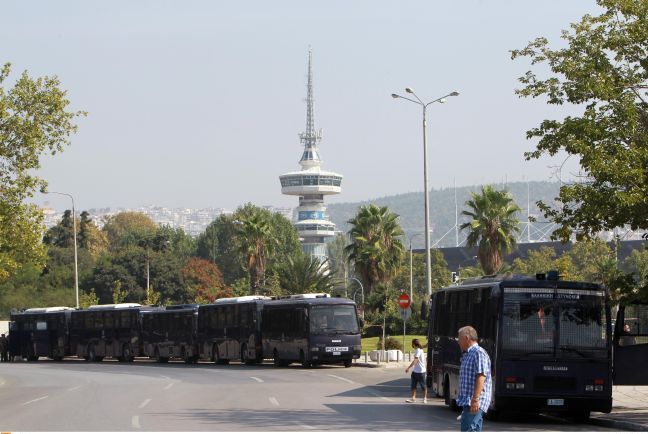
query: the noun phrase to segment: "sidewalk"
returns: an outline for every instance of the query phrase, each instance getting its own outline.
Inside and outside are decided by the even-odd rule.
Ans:
[[[590,423],[596,425],[620,430],[641,431],[648,431],[648,386],[613,386],[613,407],[612,412],[608,414],[602,413],[593,413],[590,419]]]
[[[648,432],[648,386],[613,386],[613,408],[611,413],[592,413],[589,424],[620,430],[631,431],[644,431]],[[409,361],[389,362],[376,363],[368,359],[365,363],[364,354],[361,358],[354,361],[354,366],[373,368],[404,368],[409,365]]]

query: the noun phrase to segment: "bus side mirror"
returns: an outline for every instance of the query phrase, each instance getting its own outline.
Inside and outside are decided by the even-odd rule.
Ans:
[[[421,302],[420,315],[422,320],[425,321],[427,318],[427,303],[424,301]]]
[[[361,328],[363,328],[365,324],[364,319],[361,317],[359,317],[358,320],[360,327]]]

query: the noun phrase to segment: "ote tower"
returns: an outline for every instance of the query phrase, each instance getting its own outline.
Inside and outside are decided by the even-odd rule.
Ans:
[[[341,190],[342,175],[336,173],[321,170],[321,161],[318,145],[322,137],[321,129],[316,131],[314,124],[314,108],[312,72],[312,51],[309,52],[307,91],[307,108],[306,131],[299,135],[300,141],[305,147],[300,160],[301,170],[280,175],[282,194],[299,196],[299,204],[295,226],[299,234],[304,252],[321,261],[327,259],[326,238],[335,235],[335,224],[329,220],[325,213],[326,209],[323,198],[327,195],[339,194]]]

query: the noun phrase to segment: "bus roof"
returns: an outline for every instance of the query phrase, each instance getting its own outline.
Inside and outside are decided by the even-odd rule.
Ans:
[[[93,310],[120,309],[131,308],[142,307],[142,305],[138,303],[120,303],[116,304],[94,305],[88,307],[88,310]]]
[[[272,306],[288,304],[296,304],[319,305],[331,305],[340,304],[351,305],[355,305],[354,301],[346,298],[338,297],[308,297],[304,298],[283,298],[270,301],[266,302],[266,306]]]
[[[76,309],[74,308],[69,307],[65,307],[59,306],[61,307],[55,307],[35,308],[31,308],[27,309],[19,313],[49,313],[58,312],[71,311]]]
[[[230,303],[235,303],[251,301],[262,300],[271,300],[271,297],[256,295],[252,295],[250,296],[244,296],[236,297],[222,298],[215,300],[213,304]]]
[[[600,288],[600,285],[589,282],[561,280],[549,280],[540,274],[535,277],[525,275],[499,275],[495,276],[485,276],[481,278],[476,278],[465,281],[458,285],[441,288],[437,291],[446,291],[459,290],[464,288],[485,286],[520,287],[524,286],[539,287],[551,287],[556,285],[563,288],[578,289],[591,289]]]

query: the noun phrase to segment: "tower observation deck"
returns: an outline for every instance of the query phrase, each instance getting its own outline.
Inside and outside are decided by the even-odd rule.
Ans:
[[[299,196],[299,205],[297,209],[297,220],[295,226],[299,234],[304,252],[323,261],[327,258],[326,243],[326,238],[335,235],[335,224],[328,219],[324,202],[325,195],[341,194],[342,175],[322,170],[319,149],[318,145],[322,137],[322,130],[315,130],[312,70],[312,52],[309,51],[307,90],[307,108],[306,131],[299,135],[300,141],[305,147],[299,162],[301,170],[280,175],[282,194]]]

